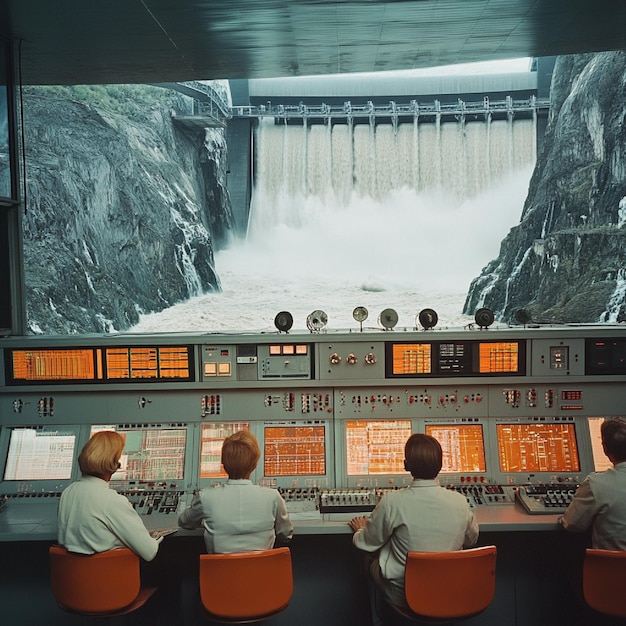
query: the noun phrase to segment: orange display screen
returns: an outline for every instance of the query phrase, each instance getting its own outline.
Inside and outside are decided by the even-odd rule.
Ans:
[[[384,474],[397,474],[404,473],[404,447],[407,440],[412,433],[411,420],[360,420],[346,422],[346,444],[347,472],[348,476],[361,475]]]
[[[426,424],[425,433],[438,440],[442,447],[443,453],[443,461],[441,473],[486,472],[485,451],[482,424],[445,425]]]
[[[190,375],[189,364],[189,348],[185,346],[159,347],[142,347],[123,347],[107,348],[105,352],[107,379],[179,379],[188,380]]]
[[[17,349],[12,351],[12,383],[35,382],[81,382],[109,380],[113,381],[128,380],[190,380],[192,376],[190,368],[190,346],[140,346],[138,347],[82,348],[72,349],[68,348],[27,350]]]
[[[420,343],[416,344],[394,344],[392,347],[392,375],[418,375],[430,374],[432,370],[431,347],[431,343]]]
[[[479,373],[483,374],[502,373],[518,373],[520,369],[519,366],[519,342],[481,342],[479,345]]]
[[[264,476],[289,476],[322,475],[326,474],[326,454],[325,425],[304,425],[272,426],[266,426],[264,430]]]
[[[12,350],[12,372],[14,381],[79,381],[94,380],[96,376],[95,353],[93,349],[87,348],[83,349],[50,349],[28,350]]]
[[[553,423],[533,423],[531,424],[496,424],[497,440],[501,472],[580,472],[580,465],[574,424]]]
[[[249,422],[235,422],[233,423],[203,423],[201,428],[200,459],[199,478],[224,478],[228,476],[221,465],[221,451],[224,440],[229,436],[240,430],[245,430],[249,429]]]

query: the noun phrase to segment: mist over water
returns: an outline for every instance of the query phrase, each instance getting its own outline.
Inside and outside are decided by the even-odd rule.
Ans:
[[[278,311],[289,310],[294,318],[294,330],[306,330],[306,315],[319,308],[328,314],[328,330],[359,329],[351,314],[355,306],[366,306],[370,315],[363,328],[377,327],[377,317],[385,308],[395,308],[399,317],[398,328],[415,328],[418,311],[427,307],[437,310],[440,327],[460,327],[473,319],[461,313],[470,282],[488,262],[498,255],[500,243],[512,226],[518,224],[534,163],[534,128],[524,124],[489,129],[486,124],[474,125],[461,141],[456,124],[447,124],[443,134],[431,126],[418,137],[410,124],[394,137],[390,127],[370,132],[369,126],[357,127],[352,138],[347,126],[335,126],[332,135],[324,125],[307,132],[301,127],[262,127],[257,134],[256,184],[251,205],[251,219],[247,241],[233,241],[228,249],[216,253],[216,268],[222,283],[223,293],[202,295],[158,313],[143,316],[133,332],[172,331],[275,331],[273,321]]]

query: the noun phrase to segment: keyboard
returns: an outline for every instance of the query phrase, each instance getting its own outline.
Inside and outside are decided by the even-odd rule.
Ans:
[[[544,484],[542,485],[531,485],[519,487],[516,493],[516,498],[521,504],[528,514],[534,515],[549,514],[563,514],[571,502],[577,488],[576,484]]]

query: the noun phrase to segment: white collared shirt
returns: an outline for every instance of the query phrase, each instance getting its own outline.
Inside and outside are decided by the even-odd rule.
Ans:
[[[58,542],[70,551],[85,554],[93,554],[127,546],[147,561],[154,559],[158,550],[159,541],[151,537],[139,516],[127,498],[110,488],[107,482],[95,476],[83,476],[80,480],[72,484],[63,491],[60,500],[58,514]]]
[[[413,481],[410,487],[384,494],[363,528],[356,531],[353,537],[353,543],[357,548],[369,552],[380,550],[379,563],[383,577],[403,588],[407,552],[412,551],[449,551],[472,547],[476,543],[479,532],[478,525],[465,497],[459,493],[440,487],[436,480],[418,480]]]
[[[284,501],[277,490],[255,485],[249,480],[242,479],[238,480],[229,479],[223,486],[205,488],[195,496],[190,506],[179,516],[178,523],[182,528],[191,529],[203,526],[207,553],[229,553],[272,549],[277,539],[282,543],[289,541],[293,534],[293,526],[289,518]]]
[[[615,467],[602,472],[595,472],[586,477],[577,490],[573,499],[560,521],[565,529],[574,532],[585,532],[591,528],[592,534],[592,547],[599,549],[626,551],[626,462],[615,464]]]

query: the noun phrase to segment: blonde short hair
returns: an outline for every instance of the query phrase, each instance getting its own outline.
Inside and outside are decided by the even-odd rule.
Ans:
[[[255,469],[260,457],[260,450],[258,442],[255,436],[248,430],[242,430],[236,432],[225,439],[222,447],[221,460],[223,466],[230,479],[239,479],[248,478],[254,469]]]
[[[83,475],[91,475],[99,477],[110,476],[118,469],[118,463],[124,448],[125,442],[124,436],[114,431],[100,431],[93,434],[83,448],[78,458],[79,466]]]

